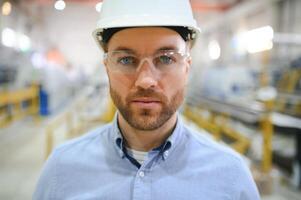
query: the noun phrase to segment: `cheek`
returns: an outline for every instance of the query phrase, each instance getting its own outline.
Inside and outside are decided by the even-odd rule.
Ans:
[[[182,72],[180,72],[178,73],[168,74],[163,77],[162,78],[162,84],[164,89],[163,89],[167,94],[170,97],[174,95],[177,92],[184,89],[187,81],[187,74]]]
[[[133,82],[133,78],[126,76],[122,74],[116,73],[110,73],[109,71],[108,75],[110,82],[110,87],[114,89],[116,91],[122,95],[123,93],[127,93],[130,89],[132,84],[131,82]]]

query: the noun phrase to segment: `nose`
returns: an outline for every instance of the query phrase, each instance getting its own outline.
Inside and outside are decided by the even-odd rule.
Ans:
[[[153,88],[157,86],[157,78],[156,70],[152,63],[148,60],[143,60],[145,61],[140,61],[142,62],[140,67],[138,67],[137,75],[135,83],[135,86],[138,87],[145,89]]]

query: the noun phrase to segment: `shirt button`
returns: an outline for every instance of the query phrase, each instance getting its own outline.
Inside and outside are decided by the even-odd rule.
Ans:
[[[142,171],[141,172],[140,170],[139,175],[142,179],[145,175],[146,174]]]

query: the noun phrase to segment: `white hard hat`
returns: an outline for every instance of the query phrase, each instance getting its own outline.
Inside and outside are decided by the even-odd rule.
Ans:
[[[102,36],[103,30],[113,28],[132,27],[157,26],[168,26],[187,27],[192,33],[190,38],[194,40],[197,38],[200,31],[194,18],[193,17],[191,6],[188,0],[104,0],[100,14],[100,18],[97,24],[97,29],[93,33],[94,38],[96,39],[97,43],[101,48]]]

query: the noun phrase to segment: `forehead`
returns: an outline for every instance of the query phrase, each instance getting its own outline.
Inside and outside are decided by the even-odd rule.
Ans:
[[[123,49],[129,49],[141,53],[151,53],[162,48],[178,50],[184,50],[186,45],[185,41],[182,38],[177,32],[167,28],[159,27],[142,27],[140,28],[132,28],[124,29],[114,34],[110,40],[108,44],[108,51],[118,50]]]

